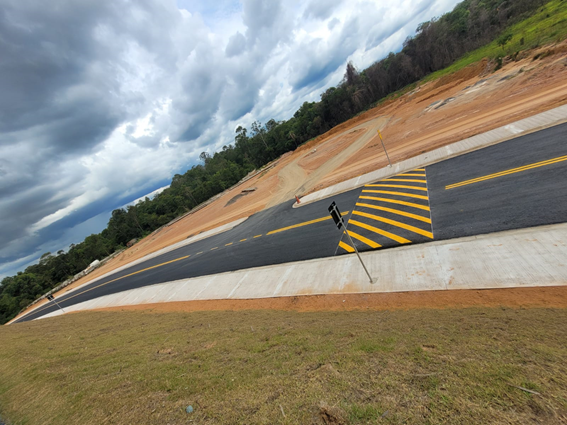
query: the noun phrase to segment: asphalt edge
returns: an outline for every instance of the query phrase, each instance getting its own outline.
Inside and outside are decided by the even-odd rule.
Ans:
[[[521,135],[525,135],[567,122],[567,104],[544,112],[471,137],[416,156],[400,162],[342,182],[317,191],[300,198],[300,203],[294,203],[292,207],[297,208],[365,185],[372,182],[384,179],[405,172],[426,166],[515,138]]]
[[[151,285],[104,296],[66,307],[66,312],[73,312],[135,305],[203,300],[276,298],[309,295],[408,292],[560,286],[567,286],[567,223],[512,230],[489,234],[473,236],[361,253],[362,258],[376,282],[371,285],[355,254],[254,268]],[[39,319],[61,315],[60,310],[44,315]]]

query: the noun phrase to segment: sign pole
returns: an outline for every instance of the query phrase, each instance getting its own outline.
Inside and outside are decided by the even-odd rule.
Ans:
[[[392,165],[388,154],[384,144],[380,130],[377,130],[379,136],[385,153],[387,157],[389,164],[390,167],[392,167]]]
[[[371,284],[374,284],[374,282],[361,257],[357,249],[355,244],[350,235],[346,229],[346,227],[345,226],[344,232],[348,237],[351,243],[354,248],[357,255],[369,279]],[[342,216],[341,219],[342,221]]]
[[[55,302],[54,296],[51,294],[50,293],[47,297],[47,299],[54,302],[59,308],[64,314],[65,312],[65,311],[57,302],[56,300]]]
[[[338,229],[341,230],[343,227],[343,233],[345,233],[349,239],[358,257],[358,258],[362,265],[372,285],[374,282],[360,255],[356,246],[350,235],[347,230],[342,216],[335,202],[334,202],[329,206],[328,210],[332,217]]]

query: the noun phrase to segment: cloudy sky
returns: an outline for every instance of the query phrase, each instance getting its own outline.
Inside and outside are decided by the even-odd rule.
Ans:
[[[234,140],[234,130],[238,125],[249,126],[253,120],[288,119],[304,101],[319,101],[321,91],[340,82],[349,59],[361,70],[393,51],[398,51],[406,37],[412,34],[419,23],[451,10],[458,0],[401,0],[397,1],[331,0],[215,0],[1,0],[0,15],[0,278],[24,268],[46,251],[54,252],[105,228],[110,211],[168,184],[175,173],[182,173],[196,162],[202,150],[211,153]]]

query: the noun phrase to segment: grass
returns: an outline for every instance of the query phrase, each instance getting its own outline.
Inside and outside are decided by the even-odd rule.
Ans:
[[[104,423],[171,424],[185,423],[218,424],[281,424],[468,423],[565,423],[567,419],[567,309],[477,309],[456,310],[418,310],[387,312],[358,312],[308,313],[265,311],[170,313],[132,312],[95,312],[76,314],[0,328],[0,416],[12,424],[100,424]],[[189,404],[196,410],[189,414],[184,411]],[[537,396],[516,387],[537,391]]]
[[[451,74],[467,66],[486,58],[496,59],[514,55],[522,51],[535,48],[548,43],[561,41],[567,38],[567,0],[553,0],[544,5],[532,16],[508,28],[493,42],[467,54],[450,66],[429,75],[422,80],[424,82],[431,81],[446,75]]]

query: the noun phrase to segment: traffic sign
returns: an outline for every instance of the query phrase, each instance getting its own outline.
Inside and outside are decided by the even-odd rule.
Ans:
[[[344,227],[344,223],[342,217],[342,216],[335,202],[333,201],[331,205],[329,206],[328,210],[332,217],[336,225],[339,230],[343,227]]]

